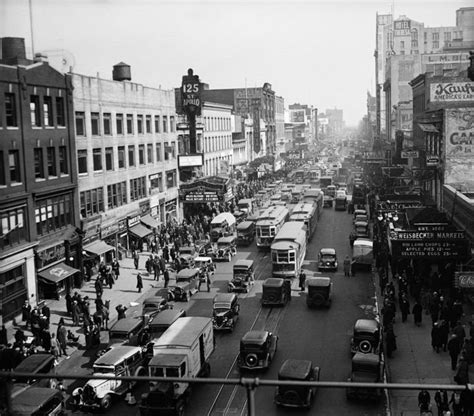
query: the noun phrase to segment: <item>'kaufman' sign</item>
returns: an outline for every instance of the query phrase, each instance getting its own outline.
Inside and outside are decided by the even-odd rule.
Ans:
[[[432,83],[430,86],[430,98],[432,102],[439,102],[462,101],[474,101],[474,83],[466,82],[455,82],[451,83]]]

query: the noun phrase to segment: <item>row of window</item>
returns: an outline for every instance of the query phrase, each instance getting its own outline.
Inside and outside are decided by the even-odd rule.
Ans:
[[[109,171],[113,171],[119,169],[124,169],[128,167],[134,167],[138,165],[152,164],[163,160],[167,161],[176,158],[176,143],[172,141],[170,146],[166,141],[164,144],[164,159],[162,156],[162,147],[161,143],[156,143],[155,148],[153,143],[144,144],[138,145],[138,162],[136,156],[136,145],[123,146],[100,148],[96,148],[92,149],[92,170],[95,172],[100,172],[104,170]],[[78,174],[86,174],[89,172],[88,161],[88,149],[80,149],[77,151],[78,159]],[[104,155],[105,157],[105,166],[104,163]]]
[[[205,115],[204,120],[204,125],[205,131],[218,131],[231,130],[231,119],[228,117],[206,117]]]
[[[142,115],[126,114],[116,113],[118,114],[93,112],[90,113],[90,131],[87,132],[86,113],[77,111],[75,115],[76,136],[87,136],[89,134],[93,136],[132,135],[136,134],[176,132],[175,116],[169,116],[169,121],[167,116],[154,115],[152,121],[152,115]]]
[[[226,150],[232,149],[232,135],[222,136],[205,136],[203,139],[201,134],[198,134],[196,140],[196,150],[198,153],[202,152],[206,153],[211,152]],[[179,154],[186,154],[190,153],[190,143],[188,135],[178,135]]]
[[[146,197],[156,189],[163,192],[163,173],[156,173],[158,174],[149,175],[148,180],[149,191],[147,191],[147,178],[145,176],[128,180],[128,194],[127,191],[127,182],[123,181],[115,184],[107,185],[107,202],[104,198],[104,188],[101,187],[81,192],[80,195],[80,212],[83,219],[104,212],[106,204],[108,209],[112,209],[126,204],[130,201],[136,201]],[[176,170],[171,170],[166,172],[166,189],[177,187],[177,174]]]
[[[65,104],[64,97],[56,96],[55,97],[46,95],[42,96],[38,95],[30,95],[30,119],[32,127],[65,127]],[[0,118],[0,128],[4,123],[6,127],[18,127],[18,116],[19,112],[16,93],[4,92],[3,109],[0,103],[0,114],[5,114],[5,118]]]

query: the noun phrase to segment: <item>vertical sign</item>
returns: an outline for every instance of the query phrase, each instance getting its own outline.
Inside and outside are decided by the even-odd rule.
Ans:
[[[201,99],[201,93],[202,87],[198,76],[193,74],[193,70],[188,68],[188,75],[182,76],[182,85],[181,89],[182,99],[182,104],[184,109],[187,114],[193,114],[200,117],[202,104]]]
[[[255,153],[259,153],[261,149],[260,127],[260,118],[259,109],[256,105],[253,108],[253,129],[254,149]]]

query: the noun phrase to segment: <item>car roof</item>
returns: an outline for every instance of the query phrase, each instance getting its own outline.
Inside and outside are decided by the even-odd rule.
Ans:
[[[253,266],[254,262],[253,260],[244,259],[240,259],[236,261],[234,265],[234,269],[236,267],[249,267]]]
[[[169,324],[173,323],[177,318],[183,316],[184,310],[182,309],[165,309],[165,310],[153,316],[153,317],[148,323],[149,326]]]
[[[61,397],[61,400],[65,398],[59,390],[45,387],[30,387],[16,395],[12,400],[11,404],[12,408],[12,414],[17,415],[30,415],[35,412],[49,400],[55,396]]]
[[[370,247],[372,248],[373,247],[373,243],[370,239],[362,238],[358,238],[358,239],[354,241],[354,245]]]
[[[187,268],[179,271],[177,275],[178,279],[180,277],[184,277],[193,276],[198,273],[199,273],[199,269],[194,269],[196,268],[191,269]]]
[[[151,296],[153,297],[148,297],[144,299],[142,303],[162,303],[167,301],[164,297],[158,296]]]
[[[212,261],[212,258],[211,257],[203,256],[199,256],[195,258],[195,262],[199,262],[200,261],[205,262]]]
[[[361,319],[357,320],[354,326],[354,330],[363,331],[375,331],[379,329],[379,325],[378,322],[372,319]]]
[[[357,353],[352,357],[352,361],[353,363],[362,364],[369,364],[376,365],[380,364],[381,360],[378,354],[370,353],[355,352]]]
[[[254,223],[255,222],[246,220],[237,225],[237,230],[244,230],[252,226]],[[250,217],[254,218],[252,217],[259,218],[253,215]],[[249,216],[248,218],[250,218]]]
[[[39,371],[42,366],[49,361],[54,361],[54,355],[47,353],[38,353],[30,355],[23,360],[14,370],[15,372],[32,373]]]
[[[313,363],[309,360],[287,359],[282,365],[278,373],[278,378],[287,379],[306,379],[311,372],[313,365]]]
[[[235,298],[237,298],[236,294],[230,293],[220,293],[216,294],[213,300],[214,303],[228,303],[232,302]]]
[[[114,324],[110,327],[109,331],[120,332],[127,332],[132,329],[143,324],[143,320],[135,317],[128,317],[119,320]]]
[[[245,334],[244,335],[241,340],[245,342],[257,342],[255,343],[263,342],[267,339],[269,332],[264,330],[253,330],[249,331]]]
[[[104,366],[110,365],[114,366],[120,363],[125,359],[128,358],[138,352],[141,352],[141,347],[135,346],[125,346],[119,345],[112,348],[94,362],[94,365],[106,365]]]
[[[315,287],[327,287],[331,285],[331,278],[329,277],[311,277],[306,279],[306,283],[308,286]]]
[[[183,354],[160,354],[158,350],[147,365],[151,366],[162,367],[162,366],[167,367],[176,367],[180,365],[187,355]],[[180,350],[175,350],[178,351]]]
[[[263,286],[279,287],[283,286],[284,283],[284,279],[282,278],[268,278],[263,282]]]
[[[336,254],[336,250],[333,248],[321,248],[320,251],[321,254],[329,254],[334,255]]]
[[[235,236],[227,236],[223,237],[220,237],[217,242],[218,243],[230,243],[234,241],[235,241]]]
[[[368,222],[364,221],[356,221],[354,224],[354,226],[366,227],[368,226]]]

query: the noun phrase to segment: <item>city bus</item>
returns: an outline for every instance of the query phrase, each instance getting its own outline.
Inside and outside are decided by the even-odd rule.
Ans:
[[[302,222],[306,225],[307,231],[307,237],[309,241],[311,239],[317,227],[317,205],[307,202],[303,202],[296,205],[293,210],[289,218],[289,221],[296,221]]]
[[[307,232],[306,227],[302,221],[290,221],[285,223],[276,236],[271,246],[272,266],[272,273],[273,277],[288,278],[298,277],[303,266],[304,259],[306,254],[307,240]]]
[[[306,174],[305,170],[300,169],[295,171],[294,180],[296,184],[302,184],[305,182]]]
[[[309,175],[309,179],[310,183],[314,183],[318,184],[320,181],[321,174],[321,170],[318,168],[314,168],[314,167],[310,169]]]
[[[270,206],[261,213],[256,225],[256,243],[258,247],[270,247],[275,236],[276,236],[288,217],[289,213],[288,208],[278,205],[280,206]]]
[[[323,210],[324,194],[321,189],[312,188],[307,190],[306,191],[303,197],[303,202],[306,203],[311,203],[315,205],[316,205],[316,220],[319,220],[321,214]]]

